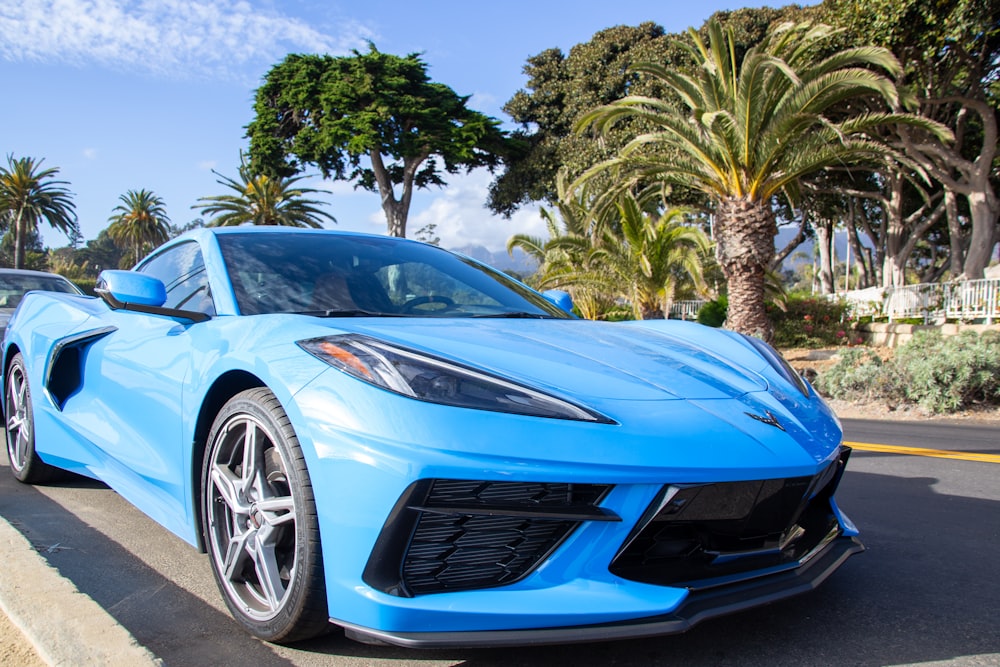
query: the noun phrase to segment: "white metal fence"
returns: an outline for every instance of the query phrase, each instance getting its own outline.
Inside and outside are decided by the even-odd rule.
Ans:
[[[962,322],[982,321],[988,325],[1000,320],[1000,279],[984,279],[951,283],[922,284],[885,288],[871,288],[840,293],[835,297],[845,299],[852,307],[853,315],[887,318],[889,322],[901,319],[918,318],[929,324],[935,321],[956,320]]]
[[[677,301],[672,303],[669,312],[669,319],[696,320],[699,309],[707,302],[703,300],[688,300],[686,301]]]
[[[885,288],[876,287],[839,293],[830,297],[846,300],[851,306],[852,314],[857,317],[870,316],[877,318],[885,318],[890,322],[903,319],[921,319],[927,324],[937,321],[980,322],[991,324],[1000,322],[1000,279],[995,278],[949,283],[920,284]],[[673,302],[668,316],[673,319],[695,320],[699,309],[707,302],[700,300]]]

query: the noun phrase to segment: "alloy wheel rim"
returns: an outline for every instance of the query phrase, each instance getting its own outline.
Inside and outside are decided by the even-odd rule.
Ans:
[[[16,471],[20,472],[26,465],[31,434],[31,423],[28,417],[27,394],[27,385],[21,368],[15,365],[11,369],[7,387],[7,403],[6,410],[7,414],[6,433],[8,453],[11,467]]]
[[[259,620],[269,620],[280,611],[288,597],[296,566],[295,501],[287,473],[287,465],[274,437],[261,421],[241,413],[231,418],[220,431],[213,449],[208,485],[208,515],[211,552],[224,587],[233,601],[238,602],[246,615]]]

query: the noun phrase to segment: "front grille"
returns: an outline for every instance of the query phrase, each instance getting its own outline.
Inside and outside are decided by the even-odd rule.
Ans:
[[[375,588],[391,594],[405,596],[493,587],[511,583],[525,577],[539,564],[583,521],[616,521],[617,516],[597,506],[611,486],[588,484],[480,481],[436,479],[417,482],[401,497],[382,531],[364,574],[364,580]]]
[[[611,563],[610,572],[627,579],[652,584],[682,586],[694,589],[716,586],[798,566],[802,560],[839,533],[839,525],[830,503],[850,451],[845,447],[841,458],[813,477],[688,485],[672,485],[664,488]]]

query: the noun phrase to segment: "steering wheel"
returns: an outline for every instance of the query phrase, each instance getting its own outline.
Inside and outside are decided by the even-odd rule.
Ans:
[[[401,311],[408,314],[412,313],[417,309],[425,310],[429,312],[442,312],[451,309],[455,307],[455,302],[447,296],[435,295],[433,296],[419,296],[409,300],[401,306]],[[429,304],[440,304],[442,307],[422,308],[421,307]]]

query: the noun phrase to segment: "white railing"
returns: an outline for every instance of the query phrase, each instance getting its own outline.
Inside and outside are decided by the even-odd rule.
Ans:
[[[1000,320],[1000,279],[985,279],[951,283],[923,284],[884,288],[871,288],[837,294],[835,298],[842,298],[851,304],[853,315],[860,316],[886,317],[889,322],[900,319],[921,318],[926,324],[938,320],[957,320],[961,322],[983,321],[988,325]]]
[[[871,316],[877,318],[887,318],[889,322],[902,319],[923,319],[924,323],[947,320],[966,322],[981,321],[988,325],[1000,322],[1000,279],[995,278],[951,283],[923,284],[884,288],[875,287],[829,295],[834,299],[845,299],[851,306],[852,314],[856,317]],[[695,320],[699,309],[707,302],[702,300],[676,301],[671,306],[669,314],[670,319]]]
[[[671,304],[669,314],[669,319],[696,320],[699,309],[707,302],[703,300],[689,300],[687,301],[676,301]]]

